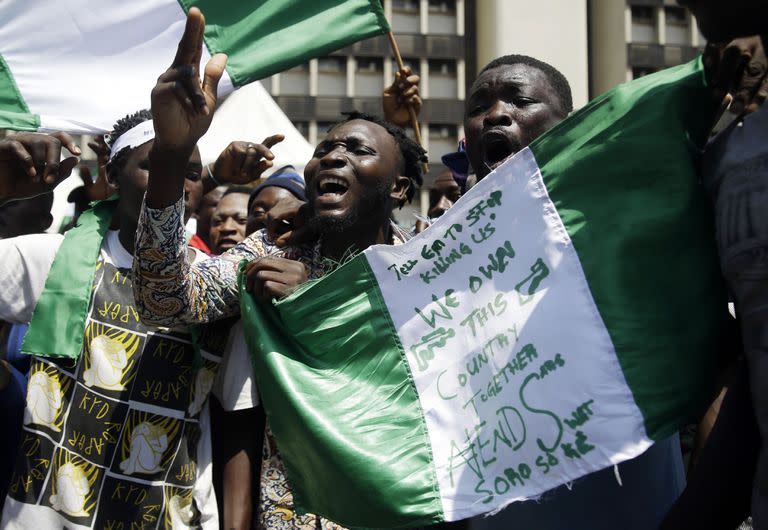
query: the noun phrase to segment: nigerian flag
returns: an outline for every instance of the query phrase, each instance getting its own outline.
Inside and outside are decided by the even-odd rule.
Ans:
[[[199,6],[206,18],[205,42],[200,71],[212,54],[221,52],[229,54],[227,69],[219,85],[220,94],[340,48],[359,40],[390,31],[379,0],[82,0],[68,1],[32,0],[4,0],[0,7],[0,129],[55,131],[62,130],[77,133],[105,132],[121,116],[150,106],[150,93],[158,76],[170,66],[185,26],[186,12],[193,6]]]
[[[506,162],[464,196],[429,229],[402,246],[373,246],[325,277],[271,306],[260,305],[241,287],[243,316],[261,393],[298,507],[349,526],[378,527],[413,526],[460,519],[498,509],[640,454],[656,440],[669,436],[704,410],[712,393],[718,341],[727,304],[719,275],[708,203],[694,173],[697,147],[714,115],[699,60],[620,86],[589,104]]]

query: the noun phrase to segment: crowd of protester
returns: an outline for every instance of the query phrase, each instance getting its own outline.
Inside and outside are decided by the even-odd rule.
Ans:
[[[480,71],[467,93],[464,126],[466,138],[444,161],[448,169],[431,182],[427,214],[402,227],[393,221],[393,211],[410,202],[423,182],[427,153],[406,132],[413,111],[420,112],[419,78],[406,67],[382,94],[382,118],[353,111],[341,117],[317,146],[302,175],[289,165],[265,174],[278,162],[270,149],[284,138],[278,133],[260,142],[235,138],[212,165],[202,165],[196,144],[211,122],[226,57],[214,56],[199,77],[203,17],[193,8],[175,60],[152,90],[152,106],[119,119],[109,134],[88,144],[98,158],[97,177],[81,167],[82,185],[68,195],[76,211],[64,234],[44,233],[51,223],[52,188],[72,172],[82,152],[68,134],[14,133],[0,141],[0,448],[1,528],[132,528],[128,521],[143,521],[147,527],[189,528],[334,529],[342,526],[316,515],[296,513],[281,457],[260,400],[239,314],[238,266],[246,259],[246,286],[262,304],[289,294],[299,285],[327,274],[350,257],[374,244],[401,245],[447,211],[469,188],[574,111],[569,82],[555,67],[532,57],[514,54],[497,58]],[[768,181],[768,122],[760,105],[768,94],[768,62],[761,34],[768,30],[768,10],[761,1],[685,0],[710,43],[703,58],[714,100],[728,102],[738,118],[703,148],[701,179],[712,201],[723,275],[731,293],[733,318],[719,392],[688,438],[683,432],[657,442],[641,456],[549,492],[545,501],[514,503],[494,516],[440,525],[444,528],[608,529],[768,528]],[[86,325],[81,354],[45,357],[22,354],[26,334],[42,333],[45,310],[54,311],[55,326]],[[89,255],[78,221],[108,209],[94,262],[66,263],[61,256]],[[59,276],[78,279],[84,306],[71,304],[74,295],[52,289]],[[93,464],[73,465],[66,444],[93,444]],[[145,487],[133,497],[121,475],[143,478]],[[48,466],[59,467],[55,482],[44,480]],[[171,395],[165,390],[180,381],[187,391]],[[107,473],[99,490],[90,488],[101,473]],[[82,518],[82,526],[71,526],[70,518]]]

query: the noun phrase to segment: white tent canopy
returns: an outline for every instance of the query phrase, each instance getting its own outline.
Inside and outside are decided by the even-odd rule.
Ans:
[[[272,148],[275,158],[274,165],[275,169],[288,164],[293,165],[301,172],[313,153],[313,148],[298,131],[265,89],[258,81],[247,85],[233,92],[217,109],[208,132],[198,143],[203,163],[212,163],[231,141],[239,140],[260,143],[267,137],[276,134],[285,134],[285,140]]]

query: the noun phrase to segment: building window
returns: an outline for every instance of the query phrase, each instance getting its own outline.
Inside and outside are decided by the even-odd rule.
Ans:
[[[392,8],[393,12],[397,12],[414,14],[418,15],[419,11],[419,0],[392,0]]]
[[[439,160],[442,155],[456,151],[458,140],[458,126],[454,124],[441,124],[429,123],[429,156],[431,160]]]
[[[309,95],[309,63],[303,63],[285,71],[280,74],[280,95]]]
[[[657,72],[659,68],[647,67],[632,67],[632,78],[635,79]]]
[[[429,13],[450,14],[456,15],[456,4],[455,0],[429,0],[428,5]]]
[[[376,57],[373,58],[369,57],[359,57],[356,59],[357,65],[357,73],[379,73],[383,72],[383,59]]]
[[[456,76],[456,61],[452,60],[444,60],[432,59],[428,61],[429,67],[429,72],[430,76],[436,75],[449,76]]]
[[[318,96],[327,96],[342,97],[346,95],[346,57],[322,57],[318,59],[318,81],[317,92]]]
[[[674,6],[665,6],[665,18],[667,23],[675,23],[679,24],[688,25],[688,21],[687,12],[685,8]]]
[[[676,45],[686,45],[690,44],[691,37],[690,30],[690,25],[686,10],[682,8],[674,6],[665,6],[665,35],[667,44]]]
[[[428,61],[429,69],[429,97],[432,98],[454,99],[458,97],[458,87],[456,71],[456,61],[452,60],[442,60],[432,59]]]
[[[420,60],[417,58],[409,58],[403,57],[403,62],[406,67],[410,67],[411,71],[418,76],[420,73]],[[393,58],[392,60],[392,70],[393,74],[399,70],[397,63]]]
[[[344,73],[346,70],[346,61],[344,57],[322,57],[318,59],[318,72],[337,73]]]
[[[655,8],[651,6],[631,6],[631,13],[633,22],[644,23],[655,23]]]
[[[457,30],[456,5],[455,0],[429,0],[428,6],[428,32],[431,34],[455,34]]]
[[[392,0],[392,20],[391,20],[393,31],[403,33],[420,33],[419,0]]]
[[[632,42],[647,43],[653,43],[658,41],[656,22],[656,12],[654,7],[646,6],[631,6],[632,34]]]
[[[361,57],[356,58],[357,68],[355,79],[355,95],[359,96],[380,97],[384,87],[383,66],[383,58]]]

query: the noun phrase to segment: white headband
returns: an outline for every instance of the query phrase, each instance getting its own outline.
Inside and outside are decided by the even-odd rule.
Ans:
[[[112,146],[110,151],[109,162],[122,150],[126,148],[134,148],[142,145],[154,139],[155,133],[152,120],[147,120],[130,129],[118,137]]]

